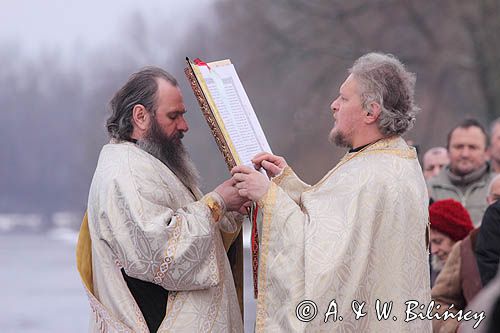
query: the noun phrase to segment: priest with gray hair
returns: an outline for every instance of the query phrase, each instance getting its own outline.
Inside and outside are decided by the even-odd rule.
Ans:
[[[346,154],[317,184],[311,186],[301,181],[283,158],[267,153],[258,154],[253,161],[256,168],[264,168],[272,180],[250,167],[237,166],[231,171],[240,195],[257,202],[263,216],[258,226],[259,238],[258,292],[256,332],[311,332],[324,331],[349,332],[431,332],[431,321],[418,316],[430,303],[430,288],[426,232],[428,225],[428,197],[425,182],[415,149],[407,145],[401,136],[413,126],[418,109],[414,101],[415,76],[393,55],[369,53],[356,60],[331,107],[334,124],[329,136],[332,142],[349,150]]]

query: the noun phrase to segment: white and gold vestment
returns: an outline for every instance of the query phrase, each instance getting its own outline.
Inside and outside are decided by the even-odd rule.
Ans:
[[[302,182],[289,167],[273,180],[269,189],[259,203],[264,218],[259,228],[260,250],[256,331],[261,332],[431,332],[431,321],[418,319],[406,322],[406,301],[415,300],[427,306],[430,301],[429,267],[426,234],[428,222],[428,197],[424,178],[413,147],[409,147],[401,137],[378,141],[357,152],[349,153],[316,185],[310,186]],[[317,307],[317,316],[310,322],[298,321],[296,313],[296,306],[303,300],[313,301]],[[377,320],[375,307],[377,298],[382,304],[393,302],[391,313],[387,320]],[[356,320],[352,307],[352,301],[365,302],[363,309],[366,315]],[[331,315],[325,324],[325,315],[331,304],[335,304],[337,312],[336,323]],[[306,317],[312,312],[305,311],[302,315]]]
[[[131,142],[115,142],[104,146],[101,152],[90,190],[88,205],[88,225],[85,219],[81,230],[77,253],[78,266],[90,301],[91,311],[91,332],[149,332],[143,316],[122,275],[121,268],[131,277],[158,284],[169,291],[166,314],[157,332],[243,332],[242,320],[232,275],[222,237],[220,231],[237,234],[242,222],[230,214],[218,218],[224,213],[222,200],[216,193],[209,193],[203,197],[198,189],[188,189],[167,166]]]

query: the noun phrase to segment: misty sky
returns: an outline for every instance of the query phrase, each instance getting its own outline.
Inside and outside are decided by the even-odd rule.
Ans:
[[[147,0],[143,1],[131,0],[0,0],[0,19],[2,23],[0,30],[0,45],[18,45],[31,56],[36,56],[41,51],[53,50],[62,47],[63,55],[70,50],[82,45],[91,48],[96,47],[111,39],[121,29],[126,18],[135,12],[140,11],[148,21],[158,18],[169,18],[176,19],[181,27],[192,20],[199,19],[207,4],[214,0]]]

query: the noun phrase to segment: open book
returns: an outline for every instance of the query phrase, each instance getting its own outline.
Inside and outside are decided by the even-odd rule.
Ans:
[[[264,151],[271,153],[270,147],[246,93],[234,67],[229,60],[216,61],[207,64],[196,58],[193,62],[186,57],[187,65],[185,73],[215,140],[230,170],[237,165],[246,165],[253,168],[251,160],[257,153]],[[230,262],[241,311],[243,317],[243,251],[242,234],[241,232],[227,253]],[[252,240],[252,262],[254,282],[254,292],[256,296],[257,289],[257,267],[254,263],[258,256]],[[255,238],[257,238],[256,223],[257,210],[255,203],[248,214],[252,221],[252,228],[255,232]]]
[[[251,159],[258,153],[263,151],[272,152],[247,95],[232,63],[228,60],[205,63],[197,59],[193,62],[186,57],[187,65],[185,72],[205,118],[210,128],[218,146],[224,157],[229,169],[237,165],[246,165],[252,167]]]

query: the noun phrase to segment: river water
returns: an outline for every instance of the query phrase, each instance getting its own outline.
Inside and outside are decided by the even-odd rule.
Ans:
[[[88,332],[89,315],[90,311],[86,296],[76,269],[75,258],[75,248],[77,236],[77,232],[68,228],[59,228],[41,232],[8,232],[0,233],[0,284],[1,288],[0,301],[0,332],[5,333],[70,333]],[[249,243],[245,241],[245,332],[252,332],[255,315],[255,303],[252,297],[252,286]],[[249,240],[248,230],[245,230],[244,239]]]

